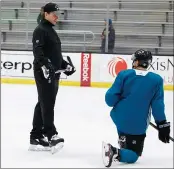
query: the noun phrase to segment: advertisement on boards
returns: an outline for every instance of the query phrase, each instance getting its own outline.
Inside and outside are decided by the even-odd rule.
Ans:
[[[95,70],[99,65],[99,72],[95,74],[96,75],[92,74],[92,81],[105,82],[113,82],[116,77],[121,70],[131,69],[132,68],[132,64],[131,55],[117,55],[111,54],[105,55],[97,54],[93,54],[92,57],[95,62],[92,63],[92,70]],[[173,60],[174,58],[169,56],[153,56],[153,60],[148,69],[148,71],[150,71],[159,74],[163,79],[165,84],[173,85],[174,81],[173,73],[174,67]]]
[[[28,54],[17,53],[19,54],[14,53],[10,53],[6,52],[8,53],[1,53],[1,76],[4,77],[16,77],[23,78],[21,77],[29,78],[33,78],[33,66],[32,61],[33,63],[33,58],[32,54],[28,53]]]
[[[173,85],[174,81],[173,70],[174,72],[174,59],[173,57],[161,56],[157,56],[153,57],[153,60],[148,69],[150,71],[154,72],[158,74],[163,78],[164,82],[164,84],[168,84]]]
[[[98,59],[100,59],[100,71],[99,78],[100,76],[100,81],[107,82],[113,82],[115,78],[121,70],[123,70],[131,68],[131,63],[129,61],[130,55],[113,55],[109,54],[111,55],[106,55],[103,57]]]
[[[81,74],[80,83],[81,81],[80,85],[83,86],[90,86],[91,84],[91,54],[87,53],[81,53]]]
[[[126,55],[104,54],[78,53],[63,53],[64,58],[66,61],[66,56],[70,56],[74,65],[76,68],[76,72],[71,76],[67,76],[62,73],[61,78],[63,82],[68,82],[68,81],[81,86],[94,86],[94,84],[99,84],[105,86],[105,83],[112,83],[115,79],[120,71],[132,68],[132,64],[131,55]],[[28,79],[33,79],[33,53],[25,51],[1,51],[1,78],[5,78]],[[164,85],[169,85],[173,86],[174,80],[173,74],[174,62],[173,64],[174,57],[170,56],[153,56],[153,60],[148,69],[150,71],[158,74],[162,77],[164,81]]]
[[[28,52],[18,51],[14,52],[10,51],[2,51],[1,56],[1,77],[4,78],[18,78],[29,79],[33,79],[34,76],[33,71],[33,60],[34,56],[33,56],[32,52]],[[63,58],[67,61],[66,56],[70,56],[73,63],[76,68],[76,72],[72,75],[67,77],[63,72],[61,75],[61,79],[63,79],[65,81],[69,80],[70,81],[79,81],[80,77],[80,70],[76,67],[80,67],[81,63],[80,56],[81,58],[81,54],[79,53],[63,53]]]

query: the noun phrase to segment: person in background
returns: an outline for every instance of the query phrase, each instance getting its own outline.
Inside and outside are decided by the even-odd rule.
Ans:
[[[115,30],[112,24],[112,20],[111,19],[107,20],[109,21],[108,36],[108,53],[113,53],[115,44]],[[106,25],[107,23],[105,18],[105,27],[102,33],[101,38],[101,51],[102,53],[106,53],[105,50],[106,36]]]

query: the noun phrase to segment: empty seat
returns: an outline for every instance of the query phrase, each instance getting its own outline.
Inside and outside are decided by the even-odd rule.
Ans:
[[[92,52],[100,52],[100,48],[101,40],[100,35],[104,28],[104,20],[107,15],[113,20],[113,24],[116,33],[115,52],[121,54],[127,53],[127,54],[131,53],[140,47],[149,48],[153,52],[158,52],[155,54],[161,54],[172,55],[173,53],[172,49],[173,45],[173,1],[150,1],[150,2],[142,0],[132,1],[112,1],[112,3],[106,2],[102,0],[99,2],[95,2],[91,0],[87,1],[73,0],[63,0],[65,1],[56,0],[61,10],[66,11],[66,17],[62,16],[59,18],[61,22],[53,28],[59,30],[82,31],[90,31],[94,33],[95,39],[90,35],[85,36],[86,43],[84,45],[84,34],[72,33],[73,34],[61,33],[59,35],[62,42],[62,51],[73,52],[81,51]],[[32,45],[31,40],[33,31],[37,25],[37,19],[41,6],[43,6],[46,2],[37,0],[32,2],[27,2],[27,0],[15,2],[11,0],[12,1],[2,1],[1,17],[2,19],[1,30],[7,34],[1,34],[1,36],[5,42],[2,43],[2,49],[11,49],[24,50],[22,49],[32,50]],[[18,17],[16,20],[16,13],[15,9],[18,9]],[[109,5],[110,10],[107,14],[107,5]],[[28,5],[30,9],[27,9]]]

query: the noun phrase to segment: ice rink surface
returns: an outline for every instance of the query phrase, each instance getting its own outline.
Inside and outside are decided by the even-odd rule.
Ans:
[[[64,148],[59,152],[53,155],[49,152],[34,152],[28,151],[29,143],[29,134],[32,127],[33,110],[37,101],[37,93],[35,85],[18,85],[2,84],[1,87],[1,167],[4,168],[29,168],[33,167],[38,168],[103,168],[101,149],[102,147],[102,141],[109,142],[114,145],[117,145],[117,133],[115,127],[110,118],[110,108],[105,104],[104,99],[106,88],[92,88],[66,87],[60,86],[55,108],[55,124],[60,136],[65,138]],[[168,144],[164,144],[158,140],[157,131],[150,126],[149,125],[143,155],[136,164],[116,164],[112,167],[125,168],[173,168],[173,143]],[[171,122],[171,136],[173,136],[173,91],[165,91],[165,100],[167,120]]]

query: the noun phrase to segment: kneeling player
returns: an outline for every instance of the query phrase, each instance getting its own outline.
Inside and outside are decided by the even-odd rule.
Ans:
[[[145,136],[146,138],[146,131],[148,127],[150,119],[151,113],[150,109],[152,109],[152,114],[154,118],[158,128],[158,136],[161,141],[165,143],[169,143],[170,123],[166,121],[166,118],[164,108],[164,100],[163,79],[158,75],[154,73],[146,71],[152,61],[152,56],[151,51],[139,50],[134,53],[131,60],[133,60],[132,67],[133,69],[124,70],[119,73],[113,84],[106,93],[105,98],[106,104],[111,107],[113,107],[110,114],[111,117],[116,126],[118,132],[119,138],[119,142],[120,148],[113,147],[111,144],[103,143],[103,162],[106,167],[110,167],[113,161],[117,160],[116,161],[128,163],[135,163],[141,155],[143,151]]]

